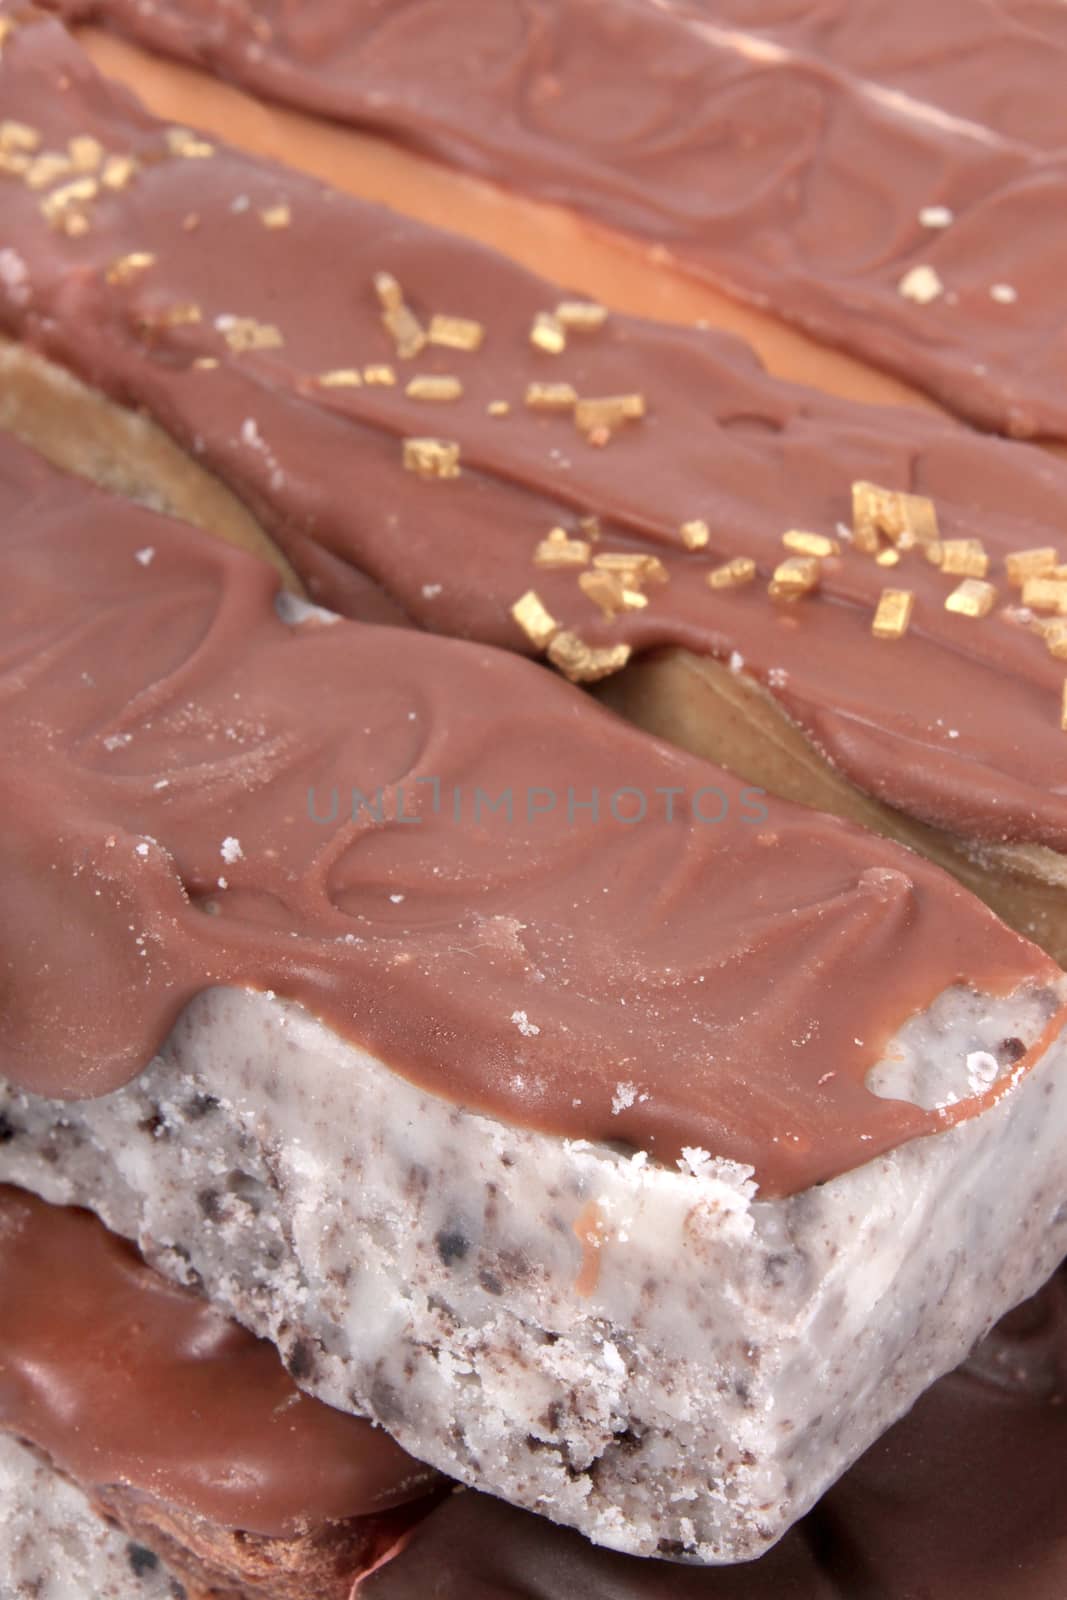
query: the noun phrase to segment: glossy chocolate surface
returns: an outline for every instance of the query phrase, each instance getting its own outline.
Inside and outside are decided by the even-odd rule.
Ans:
[[[205,535],[60,475],[9,436],[0,436],[0,737],[4,740],[2,870],[5,895],[0,1071],[36,1093],[72,1098],[103,1094],[131,1080],[151,1059],[186,1001],[210,984],[247,985],[298,1001],[397,1071],[457,1103],[552,1133],[626,1142],[670,1163],[688,1146],[752,1164],[765,1193],[792,1192],[981,1109],[1014,1080],[937,1113],[874,1096],[865,1076],[899,1026],[954,983],[1002,994],[1056,983],[1059,969],[938,870],[911,853],[823,815],[758,796],[722,772],[638,733],[544,670],[501,651],[397,628],[310,619],[294,627],[276,614],[274,569]]]
[[[1002,572],[1006,553],[1061,541],[1067,465],[1038,450],[985,438],[923,413],[860,407],[770,379],[738,343],[722,336],[610,316],[599,333],[571,334],[560,356],[530,344],[532,321],[563,293],[485,249],[322,188],[318,183],[212,143],[197,156],[174,155],[163,127],[102,80],[56,22],[24,22],[8,37],[0,66],[5,112],[40,132],[43,150],[86,135],[140,165],[120,189],[104,184],[84,208],[88,230],[72,236],[41,214],[42,195],[15,172],[0,177],[6,217],[0,321],[124,401],[144,406],[253,507],[322,602],[359,616],[372,579],[421,627],[529,651],[510,606],[533,587],[556,620],[594,647],[624,643],[641,652],[673,644],[741,663],[856,786],[911,815],[969,840],[1067,846],[1066,736],[1060,728],[1064,668],[1037,635]],[[789,528],[840,538],[858,478],[932,497],[944,537],[983,541],[998,599],[990,616],[975,620],[943,609],[955,582],[914,551],[887,569],[848,546],[823,564],[820,590],[791,606],[771,602],[766,591]],[[606,617],[579,585],[577,572],[539,567],[536,549],[555,524],[581,539],[581,517],[600,517],[600,551],[656,555],[671,581],[647,587],[645,607]],[[372,278],[391,271],[424,326],[439,311],[482,321],[486,340],[476,353],[432,345],[403,361],[382,322]],[[582,396],[640,393],[647,411],[598,449],[564,416],[529,411],[523,397],[530,382],[570,382]],[[460,444],[460,476],[427,481],[402,466],[402,439],[427,434]],[[873,610],[885,586],[915,593],[912,627],[903,641],[872,640]],[[758,562],[759,580],[739,590],[708,590],[714,564],[743,553]],[[461,398],[435,404],[406,395],[413,375],[457,376]],[[390,364],[393,386],[323,387],[320,374]],[[711,530],[705,550],[687,551],[678,530],[695,517]],[[124,274],[114,265],[140,253],[155,259]],[[510,414],[491,416],[486,407],[503,398]]]
[[[1067,436],[1063,368],[1067,352],[1067,288],[1058,264],[1067,250],[1067,135],[1062,106],[1067,27],[1057,0],[909,0],[894,6],[860,0],[494,0],[317,0],[299,5],[241,0],[60,0],[68,15],[97,17],[156,48],[203,63],[267,96],[379,131],[661,245],[685,267],[916,384],[978,424],[1019,436]],[[930,304],[910,299],[900,288],[914,267],[933,267],[943,288]],[[923,225],[931,206],[948,209],[949,226]]]
[[[289,1539],[323,1524],[379,1513],[432,1491],[438,1474],[414,1461],[382,1430],[300,1393],[271,1345],[254,1337],[197,1296],[159,1276],[133,1249],[84,1211],[50,1205],[19,1190],[0,1185],[0,1428],[32,1442],[89,1492],[121,1486],[229,1529]]]

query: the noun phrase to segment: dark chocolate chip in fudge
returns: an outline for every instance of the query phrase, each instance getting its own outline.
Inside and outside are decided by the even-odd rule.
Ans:
[[[221,1220],[220,1195],[215,1191],[210,1189],[200,1190],[197,1196],[197,1202],[206,1220],[217,1223]]]
[[[290,1375],[298,1384],[313,1378],[318,1366],[315,1352],[309,1340],[298,1338],[284,1355],[284,1363]]]
[[[470,1248],[470,1242],[464,1234],[454,1229],[443,1229],[436,1235],[435,1244],[439,1256],[444,1265],[449,1267],[466,1257]]]
[[[16,1134],[17,1130],[13,1123],[2,1113],[0,1113],[0,1146],[13,1140]]]
[[[129,1564],[135,1576],[139,1578],[157,1570],[159,1566],[159,1559],[153,1551],[139,1544],[129,1543],[126,1549],[126,1553]]]
[[[1026,1053],[1026,1046],[1023,1040],[1017,1037],[1011,1037],[1002,1041],[997,1049],[997,1057],[1000,1065],[1005,1066],[1012,1065],[1023,1057]]]
[[[202,1119],[219,1108],[220,1102],[216,1097],[206,1093],[196,1093],[185,1106],[185,1112],[187,1119],[193,1121]]]

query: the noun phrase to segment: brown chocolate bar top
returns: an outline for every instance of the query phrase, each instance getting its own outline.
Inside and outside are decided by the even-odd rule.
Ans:
[[[222,1527],[286,1540],[318,1526],[382,1513],[426,1494],[439,1483],[438,1475],[409,1456],[383,1430],[300,1393],[271,1345],[255,1338],[198,1296],[158,1275],[133,1249],[84,1211],[50,1205],[17,1189],[0,1185],[0,1428],[33,1443],[89,1492],[120,1486]]]
[[[188,0],[58,0],[67,15],[98,18],[150,46],[211,67],[263,95],[376,130],[650,241],[681,266],[920,386],[970,421],[1013,435],[1067,437],[1067,280],[1057,265],[1067,253],[1067,145],[1062,106],[1067,37],[1062,5],[1043,0],[1024,5],[825,0],[817,5],[765,5],[746,0],[533,0],[326,0],[295,7],[283,0],[221,6]]]
[[[1058,968],[932,865],[849,825],[769,798],[625,725],[554,675],[502,651],[397,628],[277,615],[275,570],[192,529],[61,475],[9,436],[0,436],[0,697],[4,1006],[0,1021],[2,1073],[40,1095],[94,1097],[130,1081],[149,1062],[187,1000],[212,983],[245,986],[297,1000],[396,1071],[457,1103],[556,1134],[623,1142],[670,1163],[688,1146],[752,1164],[766,1194],[792,1192],[984,1108],[1028,1067],[1027,1056],[988,1092],[935,1112],[873,1095],[864,1081],[895,1031],[956,983],[993,995],[1058,982]]]
[[[153,119],[102,78],[57,21],[16,19],[0,58],[4,124],[0,323],[119,398],[145,408],[252,506],[322,603],[357,612],[371,578],[425,628],[527,651],[544,648],[564,671],[586,680],[618,668],[629,654],[674,644],[739,665],[858,788],[911,816],[976,843],[1023,843],[1067,851],[1066,734],[1062,729],[1067,629],[1062,531],[1067,465],[1038,449],[986,438],[937,417],[837,401],[772,379],[729,337],[600,314],[491,251],[325,189],[318,183]]]

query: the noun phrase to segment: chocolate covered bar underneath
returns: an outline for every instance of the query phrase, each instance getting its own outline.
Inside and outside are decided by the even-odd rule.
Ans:
[[[857,406],[769,379],[733,340],[606,315],[488,250],[350,199],[300,175],[151,119],[105,81],[55,22],[18,24],[2,55],[8,231],[0,276],[0,321],[119,399],[145,408],[262,519],[318,602],[361,617],[369,593],[421,626],[530,652],[544,650],[571,675],[590,680],[666,647],[693,653],[721,683],[732,670],[746,720],[724,717],[722,693],[681,734],[739,729],[719,747],[728,764],[779,736],[799,746],[800,799],[840,805],[948,866],[1008,920],[1067,961],[1063,896],[1067,811],[1060,781],[1067,590],[1057,550],[1067,470],[1046,452],[986,439],[930,415]],[[653,711],[669,711],[674,684],[654,679]],[[788,555],[783,536],[812,553]]]
[[[123,1531],[127,1586],[152,1575],[162,1560],[196,1600],[346,1600],[354,1578],[387,1552],[441,1487],[437,1475],[405,1454],[384,1431],[302,1395],[271,1348],[231,1322],[199,1297],[159,1276],[86,1211],[52,1207],[17,1189],[0,1186],[0,1473],[10,1478],[0,1557],[0,1595],[30,1596],[37,1576],[82,1597],[109,1591],[83,1588],[92,1565],[113,1566],[116,1540],[91,1536],[93,1514]],[[46,1505],[50,1480],[61,1473],[57,1506]]]
[[[0,1173],[55,1200],[83,1202],[285,1351],[303,1386],[341,1407],[368,1412],[422,1459],[628,1550],[723,1562],[757,1554],[1006,1307],[1033,1288],[1065,1251],[1067,1110],[1059,969],[923,860],[834,820],[767,800],[753,821],[737,782],[630,729],[536,666],[486,648],[275,608],[277,578],[262,563],[190,529],[59,475],[10,438],[0,438],[6,926]],[[634,786],[684,799],[627,827],[607,803]],[[352,782],[373,798],[328,827],[329,785]],[[717,825],[701,824],[692,801],[714,788],[727,802]],[[541,796],[542,812],[498,804],[507,789]],[[498,803],[472,816],[473,793]]]

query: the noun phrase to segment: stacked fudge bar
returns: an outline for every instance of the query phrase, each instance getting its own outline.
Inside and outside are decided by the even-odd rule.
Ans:
[[[4,211],[5,420],[62,459],[67,405],[101,431],[77,466],[262,541],[242,501],[281,543],[283,576],[353,619],[281,598],[270,568],[55,474],[21,445],[0,443],[5,522],[5,882],[11,901],[0,1172],[51,1200],[89,1205],[161,1267],[277,1343],[298,1383],[342,1411],[372,1416],[422,1460],[623,1550],[713,1563],[758,1555],[932,1381],[1063,1256],[1062,973],[930,865],[825,816],[795,810],[617,723],[568,686],[498,651],[539,652],[578,683],[607,679],[668,642],[756,688],[864,818],[949,862],[1057,955],[1062,951],[1057,633],[1027,584],[1061,585],[1053,544],[1064,472],[1045,455],[924,417],[861,410],[772,382],[731,344],[616,318],[459,241],[379,213],[147,115],[99,78],[60,28],[8,7],[2,48]],[[414,1586],[451,1540],[533,1528],[560,1580],[722,1595],[777,1581],[813,1595],[832,1581],[798,1536],[736,1580],[604,1556],[468,1492],[457,1496],[363,1587]],[[343,1590],[401,1531],[353,1501],[264,1532],[244,1503],[209,1519],[211,1550],[353,1539],[331,1573]],[[173,1481],[164,1481],[132,1565],[220,1588]],[[130,1514],[62,1437],[9,1412],[26,1508],[57,1467],[121,1522]],[[108,406],[94,388],[147,410],[237,495],[159,461],[160,436]],[[386,618],[483,640],[466,645],[371,623]],[[432,1487],[398,1451],[404,1499]],[[147,1489],[114,1457],[105,1465],[140,1505]],[[260,1577],[240,1562],[223,1579],[243,1595]],[[294,1583],[326,1583],[298,1550]],[[445,1582],[483,1581],[449,1555]]]

